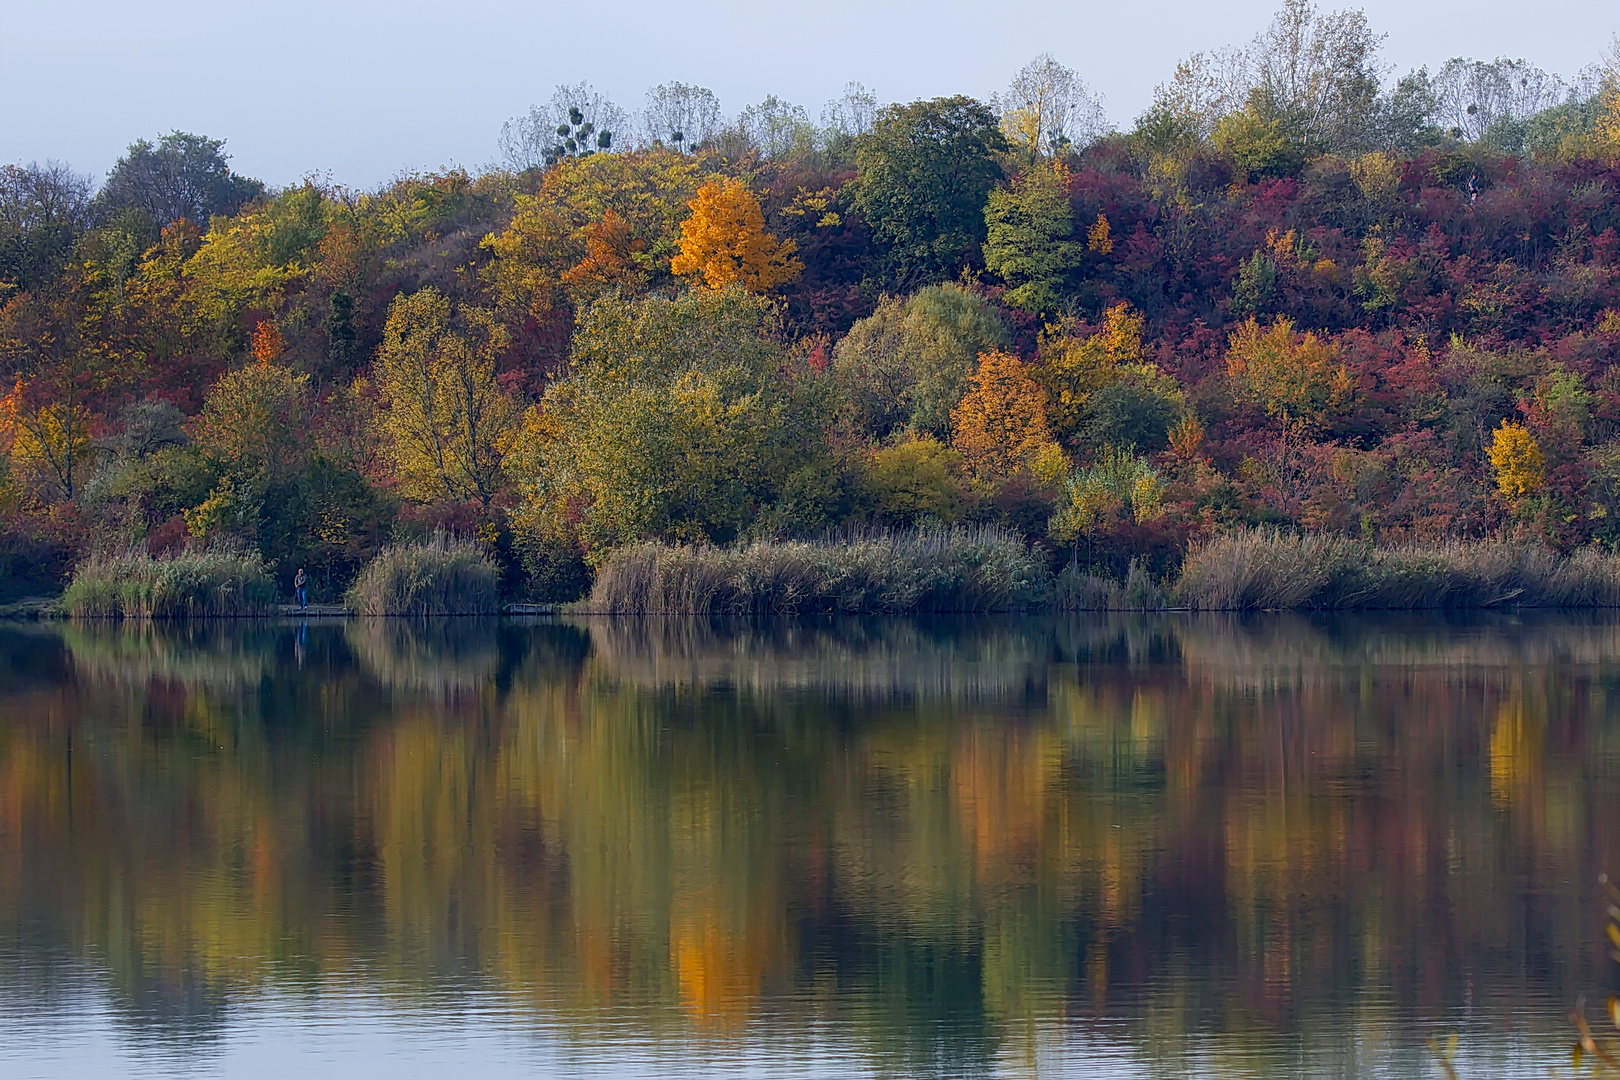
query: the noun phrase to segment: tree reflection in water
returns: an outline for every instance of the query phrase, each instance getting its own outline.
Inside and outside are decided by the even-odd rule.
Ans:
[[[734,627],[666,621],[259,624],[11,627],[0,640],[0,997],[49,1014],[102,994],[134,1034],[172,1040],[213,1037],[242,1002],[356,983],[402,996],[483,995],[591,1045],[629,1021],[640,1035],[718,1049],[805,1046],[832,1030],[876,1070],[967,1075],[1084,1059],[1101,1041],[1143,1068],[1272,1073],[1418,1071],[1429,1034],[1466,1025],[1488,1046],[1566,1047],[1564,1009],[1608,985],[1597,869],[1619,866],[1620,622],[1558,615],[1471,619],[1137,616],[1059,620],[822,622]]]

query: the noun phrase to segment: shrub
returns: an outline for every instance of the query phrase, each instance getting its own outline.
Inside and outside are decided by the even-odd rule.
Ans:
[[[1025,609],[1044,603],[1050,592],[1050,575],[1041,559],[1014,532],[994,527],[888,531],[813,542],[780,542],[731,547],[643,544],[616,552],[601,565],[587,606],[592,612],[724,615],[815,613],[980,612]]]
[[[873,453],[869,466],[868,482],[879,513],[893,522],[910,524],[920,519],[933,518],[948,524],[957,517],[962,505],[961,454],[930,437],[911,439]]]
[[[159,556],[135,552],[93,557],[78,567],[62,601],[64,609],[74,617],[101,618],[180,618],[254,616],[269,612],[277,597],[277,588],[258,554],[221,548]]]
[[[498,612],[500,570],[476,543],[447,537],[442,531],[427,541],[389,546],[367,565],[348,594],[348,603],[357,614],[372,616],[486,615]]]

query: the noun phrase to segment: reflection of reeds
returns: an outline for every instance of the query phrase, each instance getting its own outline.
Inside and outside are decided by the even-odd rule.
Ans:
[[[207,549],[157,557],[139,551],[93,557],[79,566],[63,598],[63,607],[71,616],[95,618],[168,618],[248,616],[267,613],[276,599],[276,587],[257,553]]]
[[[364,568],[347,597],[356,613],[371,616],[489,615],[499,611],[499,570],[476,543],[448,538],[442,531],[425,542],[395,545],[384,550]]]
[[[1043,681],[1046,663],[1045,634],[996,622],[919,622],[910,619],[799,621],[718,625],[707,619],[649,617],[632,619],[589,618],[594,659],[603,674],[644,689],[729,686],[762,694],[801,691],[868,702],[901,699],[996,701],[1021,700]]]
[[[1043,597],[1048,572],[1014,532],[994,527],[887,532],[818,542],[771,542],[729,548],[643,544],[615,553],[600,567],[587,607],[597,613],[723,614],[961,612],[1012,610],[1031,606]]]
[[[393,690],[444,698],[476,690],[488,684],[501,663],[495,623],[482,620],[409,620],[365,618],[351,621],[344,630],[350,647],[382,685]]]
[[[597,675],[645,689],[734,687],[757,693],[806,692],[843,700],[1020,701],[1046,693],[1054,665],[1077,664],[1096,673],[1165,665],[1224,689],[1291,688],[1358,681],[1366,670],[1397,671],[1417,667],[1457,670],[1610,664],[1620,653],[1620,620],[1602,611],[1583,614],[1487,612],[1448,616],[1433,614],[1284,613],[1164,612],[1022,617],[1016,623],[984,619],[844,618],[730,622],[684,617],[584,617],[576,623],[589,633]]]
[[[1185,670],[1212,679],[1217,685],[1290,686],[1357,681],[1366,670],[1399,671],[1417,667],[1457,671],[1505,668],[1592,667],[1611,664],[1620,653],[1620,623],[1608,614],[1591,613],[1584,618],[1550,614],[1481,614],[1459,621],[1419,615],[1392,622],[1389,616],[1355,615],[1318,616],[1284,615],[1257,617],[1211,613],[1166,619],[1167,631]]]
[[[141,685],[154,680],[169,682],[188,688],[230,691],[258,685],[278,664],[268,628],[263,624],[190,624],[162,625],[143,623],[82,623],[61,625],[60,632],[78,673],[92,681],[123,685]]]

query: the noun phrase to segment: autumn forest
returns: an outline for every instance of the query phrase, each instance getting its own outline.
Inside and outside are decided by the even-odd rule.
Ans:
[[[303,568],[318,599],[337,598],[386,546],[443,533],[479,542],[512,599],[572,601],[613,554],[641,542],[734,544],[937,524],[997,527],[1019,535],[1046,559],[1122,578],[1132,563],[1169,575],[1192,544],[1245,525],[1394,545],[1505,537],[1566,553],[1620,542],[1620,45],[1564,78],[1517,59],[1452,59],[1400,75],[1379,59],[1383,38],[1364,16],[1290,0],[1248,45],[1192,55],[1166,75],[1148,112],[1112,124],[1078,72],[1043,53],[988,102],[960,96],[887,104],[858,83],[819,113],[771,97],[732,116],[701,86],[664,83],[631,112],[586,83],[565,87],[491,136],[503,166],[405,176],[369,192],[314,178],[278,190],[232,171],[223,132],[138,139],[99,182],[57,162],[0,166],[0,600],[60,593],[76,566],[100,552],[254,551],[286,591]]]

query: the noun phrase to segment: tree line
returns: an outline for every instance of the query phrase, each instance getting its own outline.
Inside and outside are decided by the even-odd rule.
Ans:
[[[1620,211],[1620,64],[1615,55],[1566,81],[1518,60],[1461,60],[1388,79],[1366,17],[1290,0],[1249,46],[1196,54],[1179,64],[1129,130],[1113,130],[1079,74],[1043,54],[989,102],[960,96],[885,105],[856,83],[820,117],[773,97],[728,121],[711,91],[677,82],[654,88],[634,118],[586,83],[564,88],[499,133],[506,167],[407,176],[368,192],[313,179],[277,190],[232,172],[223,141],[179,132],[133,145],[99,186],[58,163],[0,168],[0,545],[12,594],[52,586],[89,552],[228,544],[256,548],[287,580],[301,566],[332,596],[387,542],[446,528],[485,542],[514,594],[554,600],[579,594],[611,551],[640,540],[719,543],[928,522],[1002,522],[1058,558],[1120,573],[1133,558],[1167,572],[1191,541],[1232,525],[1268,523],[1397,543],[1504,534],[1564,548],[1620,540]]]

